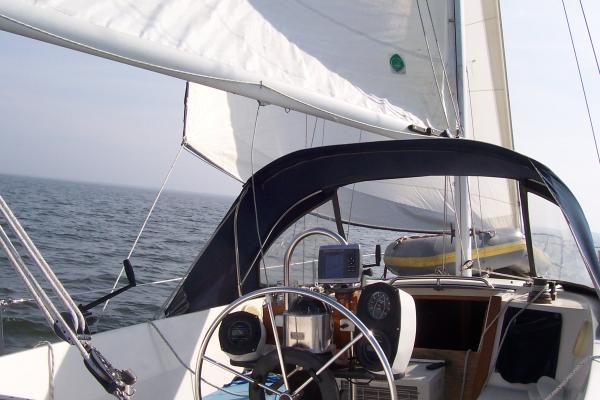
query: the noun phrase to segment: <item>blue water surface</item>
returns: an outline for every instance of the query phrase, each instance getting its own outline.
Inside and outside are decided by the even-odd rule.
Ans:
[[[113,284],[154,199],[157,190],[113,186],[4,175],[0,175],[0,193],[64,285],[78,303],[86,303],[109,291]],[[235,198],[171,191],[166,190],[162,195],[131,258],[139,285],[112,300],[99,322],[92,328],[97,332],[153,319],[177,285],[178,281],[152,285],[144,284],[183,276],[230,206]],[[5,352],[10,352],[30,347],[42,340],[57,340],[47,327],[34,302],[6,305],[3,311]],[[0,300],[31,298],[4,254],[0,250]]]

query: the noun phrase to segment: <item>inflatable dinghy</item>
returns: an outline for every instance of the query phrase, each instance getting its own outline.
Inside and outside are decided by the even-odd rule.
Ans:
[[[426,235],[422,236],[402,236],[387,246],[384,256],[385,266],[396,275],[421,275],[441,272],[443,268],[455,263],[456,257],[454,241],[449,235]],[[496,231],[479,232],[472,240],[472,247],[473,269],[492,270],[502,270],[507,269],[517,272],[528,272],[528,263],[526,243],[523,235],[519,230],[511,229],[500,229]]]

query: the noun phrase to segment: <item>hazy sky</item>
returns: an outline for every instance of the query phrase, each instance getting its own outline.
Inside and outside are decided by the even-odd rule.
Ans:
[[[0,33],[0,173],[7,173],[151,187],[158,187],[178,149],[182,131],[184,82],[143,70],[6,33]],[[516,150],[540,160],[554,170],[573,190],[582,204],[594,230],[600,231],[600,167],[597,160],[560,0],[501,0],[511,104]],[[168,188],[223,194],[237,194],[240,184],[184,152]],[[579,7],[579,0],[566,0],[590,98],[596,129],[600,132],[600,81]],[[600,1],[583,0],[596,46],[600,51]]]

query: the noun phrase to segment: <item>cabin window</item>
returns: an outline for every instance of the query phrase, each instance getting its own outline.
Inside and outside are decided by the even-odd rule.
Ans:
[[[566,281],[593,287],[592,282],[578,248],[560,208],[554,204],[536,195],[528,193],[528,202],[534,259],[537,275],[547,278]]]

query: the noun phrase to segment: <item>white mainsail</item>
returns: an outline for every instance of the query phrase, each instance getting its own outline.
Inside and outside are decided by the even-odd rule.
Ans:
[[[304,0],[280,2],[257,0],[150,0],[142,1],[104,0],[92,2],[80,0],[0,0],[0,29],[20,34],[191,81],[186,101],[185,136],[187,147],[222,170],[242,181],[268,162],[292,151],[311,146],[373,140],[415,138],[406,129],[411,124],[456,132],[457,118],[451,96],[457,97],[454,12],[454,1],[401,0],[326,1]],[[468,12],[462,25],[465,37],[462,47],[466,53],[472,126],[465,132],[467,137],[512,147],[498,0],[472,0],[466,6]],[[355,185],[354,189],[366,196],[352,196],[353,211],[353,221],[373,224],[377,218],[360,199],[381,200],[380,204],[410,212],[414,219],[407,227],[406,211],[388,221],[390,226],[429,230],[446,229],[438,216],[446,198],[450,214],[447,221],[453,221],[451,201],[445,191],[444,178],[415,178],[408,183],[372,182]],[[472,186],[471,195],[485,203],[486,218],[497,219],[505,214],[515,198],[508,185],[495,183]],[[429,217],[421,219],[415,209],[424,211]],[[340,196],[343,203],[349,196],[342,192]],[[392,56],[397,58],[394,70],[391,65]],[[264,105],[257,114],[257,100]]]
[[[372,2],[329,2],[325,5],[315,1],[286,2],[256,9],[301,49],[309,52],[331,70],[353,82],[364,92],[398,105],[423,121],[425,125],[454,132],[457,122],[450,92],[457,98],[453,2],[424,2],[410,1],[378,2],[378,7],[372,7]],[[189,146],[206,159],[241,181],[248,179],[252,173],[276,158],[295,150],[322,145],[374,140],[414,138],[401,132],[367,132],[271,106],[261,107],[253,100],[192,84],[188,92],[185,136]],[[466,37],[463,47],[468,61],[468,103],[476,102],[477,107],[466,108],[470,123],[464,136],[512,148],[512,141],[498,1],[469,1],[464,26]],[[347,210],[352,203],[352,222],[368,225],[429,231],[447,230],[450,224],[456,225],[452,199],[447,192],[448,188],[441,177],[412,179],[401,182],[369,182],[356,185],[352,190],[361,195],[353,195],[344,190],[340,192],[341,208]],[[488,228],[517,225],[515,187],[503,180],[478,180],[471,188],[472,201],[474,210],[485,210],[486,223],[476,216],[477,227]],[[388,62],[392,54],[400,54],[407,66],[402,73],[393,72]],[[332,211],[320,209],[320,213],[331,216]],[[445,199],[448,215],[442,215]],[[434,63],[435,79],[431,68]]]

